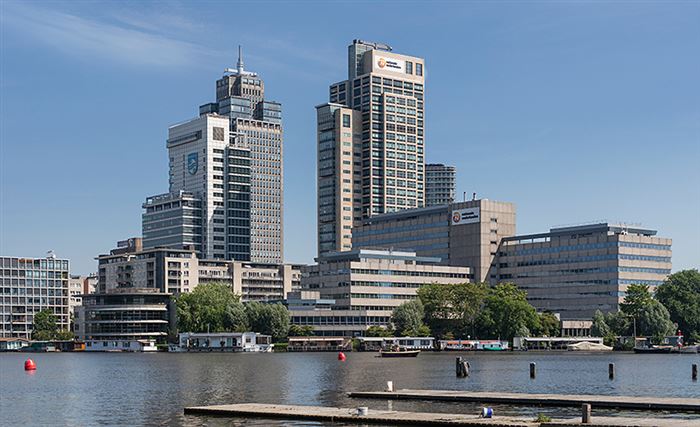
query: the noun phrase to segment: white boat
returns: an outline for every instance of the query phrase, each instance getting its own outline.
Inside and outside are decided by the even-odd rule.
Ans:
[[[567,345],[567,350],[572,351],[612,351],[613,349],[612,347],[597,343],[584,341],[585,342],[580,342],[575,344],[571,344]]]

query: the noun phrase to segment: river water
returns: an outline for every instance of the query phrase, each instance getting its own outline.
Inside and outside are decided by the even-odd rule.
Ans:
[[[371,408],[416,411],[478,413],[480,406],[475,404],[350,399],[344,393],[351,391],[383,390],[388,380],[392,380],[397,388],[409,388],[548,393],[684,397],[700,398],[700,382],[691,380],[691,364],[700,362],[699,355],[639,355],[623,353],[591,354],[565,352],[485,353],[424,352],[416,359],[382,359],[371,353],[348,353],[346,362],[338,362],[336,353],[223,354],[219,353],[38,353],[0,353],[0,424],[5,425],[246,425],[319,425],[318,423],[210,418],[182,414],[185,406],[254,402],[351,407],[367,406]],[[495,414],[533,416],[543,413],[553,416],[573,416],[579,413],[577,409],[517,407],[493,405]],[[471,362],[471,376],[465,379],[455,378],[455,356],[462,356]],[[640,412],[594,411],[594,415],[645,416]],[[24,372],[23,364],[27,357],[32,357],[39,368],[33,373]],[[537,379],[529,379],[529,362],[537,362]],[[616,378],[608,380],[608,365],[615,362]],[[661,414],[657,416],[693,418],[698,414]]]

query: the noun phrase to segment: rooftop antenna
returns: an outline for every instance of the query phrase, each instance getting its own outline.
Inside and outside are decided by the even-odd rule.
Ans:
[[[231,73],[232,75],[257,77],[257,73],[244,70],[244,64],[242,51],[242,47],[240,44],[238,47],[238,59],[237,64],[235,69],[231,68],[225,68],[223,73]]]
[[[238,45],[238,53],[237,70],[239,74],[243,74],[244,69],[244,65],[242,53],[242,49],[241,45]]]

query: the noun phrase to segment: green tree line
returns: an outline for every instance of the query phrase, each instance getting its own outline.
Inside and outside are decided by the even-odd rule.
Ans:
[[[176,303],[178,330],[182,332],[238,332],[253,331],[272,336],[274,340],[278,341],[287,337],[290,329],[290,320],[287,308],[281,304],[267,304],[258,302],[242,303],[239,296],[234,294],[228,285],[220,283],[208,283],[199,285],[191,292],[177,296]]]
[[[600,310],[596,312],[593,318],[592,334],[605,338],[606,343],[614,343],[615,337],[636,335],[654,337],[658,342],[663,336],[674,335],[678,328],[688,342],[700,342],[700,274],[697,269],[679,271],[671,275],[652,293],[648,285],[634,284],[629,286],[624,300],[620,305],[620,311],[603,314]]]
[[[484,283],[442,284],[435,283],[421,286],[418,291],[418,298],[403,304],[395,309],[392,314],[393,331],[378,327],[371,327],[368,331],[369,336],[424,336],[431,335],[441,339],[494,338],[509,340],[518,335],[540,335],[555,336],[559,334],[559,322],[554,314],[547,312],[538,314],[533,306],[527,302],[526,292],[519,289],[512,283],[505,283],[492,287]]]

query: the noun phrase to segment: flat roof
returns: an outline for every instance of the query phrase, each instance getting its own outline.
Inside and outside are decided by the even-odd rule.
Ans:
[[[657,230],[635,227],[630,227],[623,224],[596,223],[592,224],[586,224],[574,226],[551,228],[549,232],[524,235],[519,235],[508,237],[504,237],[502,241],[513,241],[538,239],[574,233],[592,233],[597,232],[602,233],[610,231],[619,234],[625,233],[635,235],[653,236],[657,234]]]
[[[441,258],[437,257],[433,257],[417,256],[415,252],[403,250],[362,249],[356,249],[348,251],[335,252],[324,255],[318,258],[316,258],[317,262],[326,261],[331,261],[346,260],[355,261],[361,258],[388,259],[395,259],[412,260],[418,262],[429,263],[433,263],[437,264],[441,262]]]

